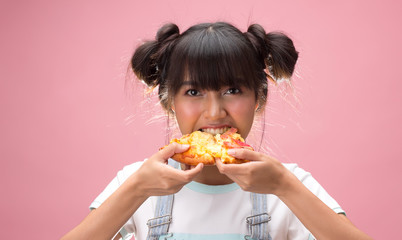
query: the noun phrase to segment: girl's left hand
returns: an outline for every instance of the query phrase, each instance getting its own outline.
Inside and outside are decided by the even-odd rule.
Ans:
[[[285,188],[290,172],[277,160],[264,154],[246,149],[237,148],[228,150],[229,155],[239,159],[249,160],[250,161],[242,164],[224,164],[219,160],[215,161],[220,173],[221,173],[226,175],[240,186],[243,190],[257,193],[272,194],[279,195]]]

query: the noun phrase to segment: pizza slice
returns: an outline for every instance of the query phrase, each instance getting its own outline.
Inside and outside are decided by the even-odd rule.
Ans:
[[[230,128],[229,130],[222,134],[213,135],[209,133],[198,131],[185,135],[178,139],[173,139],[169,142],[176,142],[180,144],[186,144],[190,145],[189,149],[182,153],[178,153],[172,156],[173,159],[179,162],[190,165],[196,165],[201,162],[205,165],[215,165],[215,158],[220,158],[223,163],[228,164],[235,164],[247,162],[246,160],[237,159],[229,155],[226,150],[236,148],[245,148],[251,150],[255,150],[250,145],[246,144],[243,138],[237,132],[237,128]]]

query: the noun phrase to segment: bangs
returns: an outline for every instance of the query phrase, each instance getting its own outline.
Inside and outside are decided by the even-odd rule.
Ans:
[[[220,27],[219,23],[213,24],[201,24],[195,29],[190,28],[183,36],[174,48],[170,61],[170,65],[166,76],[168,88],[170,89],[172,96],[177,93],[184,81],[189,81],[193,87],[200,89],[213,90],[220,90],[223,86],[240,87],[245,87],[257,91],[261,84],[261,79],[264,78],[262,69],[256,59],[255,52],[251,43],[245,40],[243,34],[233,27],[231,29]]]

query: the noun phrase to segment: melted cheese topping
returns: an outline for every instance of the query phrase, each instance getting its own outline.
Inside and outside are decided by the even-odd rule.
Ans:
[[[223,163],[230,163],[235,159],[227,154],[227,149],[237,147],[243,147],[237,144],[234,140],[244,142],[244,140],[239,134],[234,131],[230,133],[225,135],[217,134],[215,136],[206,132],[196,131],[186,135],[179,139],[174,139],[170,142],[177,142],[181,144],[187,144],[191,146],[191,152],[196,154],[198,156],[209,155],[215,158],[221,158]]]

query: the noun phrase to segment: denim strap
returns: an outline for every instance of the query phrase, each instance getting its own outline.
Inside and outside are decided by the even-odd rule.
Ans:
[[[268,223],[271,219],[271,216],[267,212],[267,195],[265,194],[251,193],[252,209],[252,215],[246,218],[246,222],[249,230],[249,235],[245,235],[245,239],[271,240],[273,240],[268,232]]]
[[[172,220],[172,210],[174,199],[174,195],[158,196],[156,206],[154,218],[148,220],[147,223],[149,229],[147,237],[147,240],[158,240],[160,236],[168,234],[169,227]],[[169,158],[168,164],[176,169],[178,167],[178,163]]]

